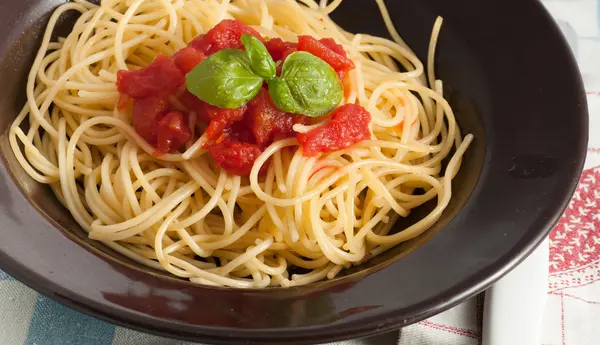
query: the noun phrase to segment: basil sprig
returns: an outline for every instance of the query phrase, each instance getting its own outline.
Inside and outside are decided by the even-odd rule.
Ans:
[[[263,43],[254,36],[249,34],[245,34],[241,36],[242,43],[244,46],[250,62],[250,67],[256,74],[265,80],[270,80],[276,76],[276,66],[274,61]]]
[[[276,76],[276,65],[263,43],[254,36],[246,34],[240,37],[246,51],[234,49],[224,49],[210,56],[194,68],[186,77],[187,90],[200,99],[212,105],[222,108],[238,108],[247,103],[257,95],[265,80],[269,86],[269,93],[275,105],[282,111],[316,117],[329,113],[341,102],[343,94],[342,85],[336,73],[331,66],[321,59],[307,52],[296,52],[289,55],[283,64],[280,78]]]
[[[280,78],[274,78],[268,81],[270,95],[275,105],[282,110],[290,113],[301,114],[313,117],[318,117],[327,114],[341,102],[343,95],[343,88],[335,70],[327,63],[321,59],[307,52],[300,51],[290,54],[284,61]]]
[[[260,76],[256,75],[250,67],[250,61],[247,55],[244,51],[235,49],[223,49],[210,56],[188,73],[186,77],[186,86],[189,92],[190,92],[200,99],[212,105],[222,108],[238,108],[245,104],[256,96],[260,90],[264,80]]]

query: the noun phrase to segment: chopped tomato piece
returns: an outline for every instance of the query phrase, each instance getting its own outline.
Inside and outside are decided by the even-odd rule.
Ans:
[[[207,38],[205,38],[206,34],[201,34],[197,36],[192,40],[192,41],[188,43],[187,47],[190,48],[197,50],[205,55],[207,55],[207,50],[209,47],[209,43]]]
[[[224,141],[210,146],[209,151],[217,166],[237,175],[244,176],[249,175],[255,161],[262,151],[257,145],[248,143]]]
[[[162,119],[158,121],[157,132],[157,141],[156,150],[162,153],[174,152],[180,149],[191,137],[191,132],[187,124],[186,117],[181,112],[173,111],[166,114]]]
[[[217,107],[204,102],[203,112],[203,118],[207,118],[213,120],[219,120],[224,122],[230,124],[236,121],[242,120],[247,107],[246,105],[239,108],[234,109],[222,108]]]
[[[151,97],[143,99],[135,100],[133,108],[132,117],[133,124],[136,132],[152,145],[156,144],[157,134],[157,123],[168,111],[168,103],[165,98],[159,97]]]
[[[199,121],[203,123],[209,123],[211,119],[207,117],[203,107],[207,104],[186,90],[178,97],[179,101],[184,105],[189,112],[194,112],[197,116]]]
[[[219,120],[211,120],[205,132],[209,139],[215,139],[222,135],[224,130],[231,124],[225,121],[219,119]]]
[[[190,72],[193,68],[204,60],[207,57],[199,51],[195,49],[186,47],[180,50],[173,55],[173,59],[175,64],[184,75]]]
[[[264,43],[264,38],[255,30],[247,25],[238,20],[227,19],[222,21],[206,33],[195,38],[188,46],[198,50],[206,55],[211,55],[218,51],[226,48],[237,49],[243,49],[243,45],[241,42],[241,36],[244,34],[250,34],[256,37]]]
[[[348,147],[360,141],[369,139],[371,134],[369,127],[371,116],[369,112],[360,105],[350,104],[346,104],[334,110],[329,121],[325,124],[306,133],[301,133],[297,134],[298,141],[302,144],[304,156],[313,156],[320,153],[337,151]]]
[[[342,55],[342,56],[347,58],[347,52],[343,49],[342,45],[338,44],[331,38],[324,38],[318,41],[320,42],[336,53]]]
[[[343,54],[341,54],[335,51],[340,49],[334,47],[333,50],[329,45],[332,43],[326,40],[327,44],[321,42],[310,36],[299,36],[298,46],[298,50],[308,52],[320,58],[333,67],[336,72],[344,71],[348,71],[356,67],[354,63]]]
[[[206,131],[207,136],[212,139],[218,137],[222,132],[226,128],[235,122],[243,119],[247,106],[245,105],[239,108],[235,109],[224,109],[216,107],[206,103],[204,107],[204,114],[201,115],[200,118],[210,118],[211,120],[208,127]]]
[[[179,98],[182,104],[191,112],[195,112],[199,123],[210,125],[206,128],[206,133],[209,139],[215,139],[219,137],[224,129],[235,122],[243,119],[247,108],[246,105],[236,109],[230,109],[220,108],[209,104],[199,99],[195,96],[187,91],[185,91]]]
[[[276,61],[282,60],[285,52],[293,48],[297,48],[298,44],[296,43],[284,41],[279,38],[273,38],[268,41],[265,44],[266,47],[273,59]]]
[[[338,44],[331,38],[324,38],[319,41],[332,50],[336,53],[341,55],[345,58],[347,58],[347,53],[340,44]],[[348,69],[337,70],[338,75],[340,80],[341,80],[345,90],[349,89],[346,78],[349,71],[354,68],[354,64],[352,62],[352,67]]]
[[[185,82],[185,78],[171,58],[164,56],[158,56],[151,64],[146,67],[136,71],[129,71],[121,70],[117,72],[117,87],[120,92],[128,95],[135,99],[140,99],[148,97],[153,97],[166,96],[171,94],[181,85]]]
[[[236,142],[241,142],[253,144],[257,144],[255,138],[253,134],[248,127],[243,121],[238,121],[223,130],[221,135],[215,140],[218,143],[225,141]]]
[[[290,114],[279,110],[273,103],[271,97],[266,89],[262,88],[256,98],[248,103],[248,110],[245,117],[253,134],[257,144],[263,147],[269,145],[274,140],[278,138],[284,138],[290,136],[293,132],[292,128],[294,124],[299,123],[305,124],[308,119],[306,116]]]

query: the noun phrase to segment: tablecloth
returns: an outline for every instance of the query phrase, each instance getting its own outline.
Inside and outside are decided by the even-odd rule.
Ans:
[[[565,213],[550,235],[548,294],[541,345],[571,345],[600,344],[600,19],[600,0],[543,0],[545,5],[558,21],[578,60],[587,92],[590,115],[590,141],[585,169],[574,197]],[[167,339],[134,331],[107,323],[73,310],[38,294],[0,270],[0,345],[182,345],[191,343]],[[481,343],[483,296],[480,295],[448,311],[403,329],[398,333],[376,338],[349,341],[335,344],[353,345],[366,344],[387,345],[397,343],[401,345],[476,345]]]

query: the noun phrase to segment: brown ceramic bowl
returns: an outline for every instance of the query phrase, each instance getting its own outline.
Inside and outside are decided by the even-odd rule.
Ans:
[[[267,344],[318,343],[373,334],[398,328],[441,312],[484,290],[528,255],[549,231],[564,209],[574,189],[584,161],[588,130],[585,96],[577,66],[561,33],[537,0],[387,0],[390,11],[399,31],[424,60],[432,24],[438,14],[445,18],[438,51],[437,74],[445,83],[447,96],[456,111],[462,130],[477,137],[465,156],[463,167],[456,179],[453,200],[439,222],[423,236],[402,245],[334,280],[295,288],[246,291],[198,286],[139,265],[90,240],[48,189],[34,182],[23,172],[10,151],[6,135],[7,128],[24,103],[25,80],[50,12],[64,0],[1,0],[0,5],[0,79],[3,85],[0,102],[0,150],[3,159],[0,168],[0,267],[37,291],[79,310],[121,325],[172,337],[216,343],[248,343]],[[367,0],[346,1],[334,15],[339,24],[350,31],[387,35],[374,1]],[[74,18],[64,18],[61,29],[67,31]],[[413,222],[418,213],[403,222]]]

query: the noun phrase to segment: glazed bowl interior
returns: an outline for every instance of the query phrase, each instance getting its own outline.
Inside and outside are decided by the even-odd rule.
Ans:
[[[465,155],[463,164],[454,182],[456,186],[450,204],[438,222],[428,231],[417,238],[406,242],[371,260],[364,264],[342,272],[338,280],[351,273],[369,274],[402,257],[442,229],[457,213],[466,202],[474,189],[483,166],[485,151],[485,133],[482,121],[474,102],[477,96],[455,90],[462,84],[472,87],[479,85],[485,93],[485,79],[465,63],[450,68],[451,64],[445,61],[443,51],[455,45],[450,41],[457,38],[450,35],[443,35],[440,46],[441,50],[438,71],[440,77],[447,83],[445,90],[446,97],[456,113],[457,120],[464,135],[472,132],[477,138]],[[91,240],[66,209],[59,203],[49,187],[39,184],[29,177],[19,165],[10,148],[6,135],[1,143],[3,157],[15,181],[19,184],[27,199],[49,220],[62,232],[82,245],[89,247],[96,253],[143,271],[151,272],[166,278],[177,279],[172,275],[140,264],[124,256],[99,242]],[[1,75],[3,81],[11,80],[13,94],[2,100],[0,113],[5,115],[0,120],[0,132],[6,133],[12,121],[13,115],[18,113],[26,102],[24,91],[29,70],[45,29],[46,16],[40,18],[19,37],[11,49],[13,53],[8,56],[10,69]],[[347,30],[354,32],[362,32],[385,37],[389,35],[374,2],[360,12],[345,3],[334,13],[334,19]],[[437,198],[417,209],[409,217],[398,220],[391,233],[400,231],[426,216],[436,206]],[[424,37],[414,40],[420,43],[411,46],[424,61],[427,54],[427,33],[432,30],[434,17],[427,21],[423,21],[421,31]],[[54,33],[54,37],[66,37],[77,18],[75,14],[64,15]],[[464,50],[458,58],[466,60],[473,58]],[[372,21],[358,20],[365,14],[367,10]],[[449,74],[450,69],[455,73]],[[482,97],[490,97],[486,94]]]
[[[428,232],[346,272],[336,279],[294,288],[246,291],[198,286],[139,264],[90,239],[46,186],[40,185],[26,175],[11,152],[6,132],[25,102],[25,83],[50,13],[62,0],[25,0],[0,4],[0,28],[5,34],[0,40],[0,79],[4,86],[0,101],[0,150],[3,160],[0,190],[3,194],[0,223],[4,232],[0,247],[2,267],[39,291],[84,311],[116,323],[169,336],[229,344],[241,339],[259,343],[320,342],[376,333],[411,323],[443,310],[484,289],[531,252],[559,217],[573,190],[582,165],[587,139],[587,118],[580,78],[572,57],[556,26],[536,1],[509,0],[448,2],[443,0],[412,1],[408,0],[386,1],[397,29],[421,60],[425,61],[434,19],[439,15],[445,18],[436,55],[436,77],[443,80],[445,97],[453,107],[463,135],[472,133],[476,138],[464,156],[462,166],[453,183],[453,198],[438,222]],[[345,30],[389,37],[374,1],[345,1],[332,17]],[[396,223],[395,232],[415,222],[436,204],[432,201]],[[64,16],[55,35],[66,36],[76,16]],[[138,299],[130,287],[143,286],[147,294]],[[186,305],[182,310],[169,307],[173,301]],[[200,306],[214,306],[215,312],[199,311]],[[37,259],[19,252],[35,251]]]

